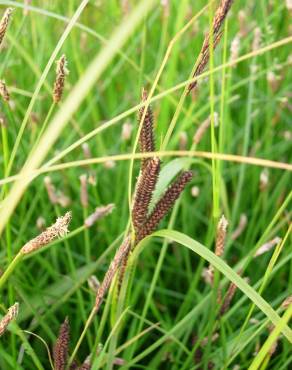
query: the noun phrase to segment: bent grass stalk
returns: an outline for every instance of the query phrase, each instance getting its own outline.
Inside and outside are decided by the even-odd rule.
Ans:
[[[265,167],[289,171],[292,171],[292,164],[288,163],[269,160],[261,158],[240,156],[241,155],[225,154],[191,150],[189,151],[181,151],[171,150],[169,151],[161,151],[150,153],[123,154],[87,159],[64,163],[48,167],[42,167],[29,173],[24,176],[20,175],[20,174],[8,177],[4,179],[0,180],[0,186],[17,180],[28,178],[33,179],[37,176],[43,173],[52,172],[80,166],[87,166],[92,164],[103,163],[110,160],[115,161],[121,161],[128,160],[134,157],[135,159],[148,158],[155,156],[162,158],[175,156],[182,157],[195,157],[209,159],[213,158],[218,160],[239,163],[244,163],[256,166]],[[196,147],[194,143],[193,148]]]
[[[59,153],[49,161],[45,163],[43,167],[52,165],[61,159],[73,150],[100,133],[110,127],[116,124],[121,120],[136,112],[141,108],[146,105],[162,99],[170,94],[179,90],[190,84],[190,83],[209,76],[211,73],[215,73],[223,70],[221,69],[232,67],[235,63],[239,63],[249,59],[256,55],[260,55],[270,50],[283,46],[292,42],[292,36],[285,38],[278,41],[255,51],[253,51],[242,56],[231,62],[230,61],[226,63],[216,67],[212,70],[207,71],[195,77],[178,84],[173,87],[168,89],[163,92],[152,97],[151,100],[149,97],[149,102],[141,103],[118,115],[92,131]]]

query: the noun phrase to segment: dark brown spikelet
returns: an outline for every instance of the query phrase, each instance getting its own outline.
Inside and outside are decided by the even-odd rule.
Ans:
[[[56,74],[56,79],[54,85],[53,95],[53,99],[56,104],[61,100],[63,93],[65,81],[65,77],[69,72],[67,68],[67,60],[65,55],[62,55],[60,59],[57,63]]]
[[[61,326],[59,332],[59,334],[54,347],[53,353],[54,365],[54,369],[57,370],[65,370],[67,363],[68,354],[69,350],[70,330],[69,321],[67,316],[64,322]]]
[[[178,198],[184,189],[187,183],[191,180],[193,175],[191,171],[184,171],[169,187],[154,208],[152,212],[147,219],[138,234],[136,239],[136,243],[137,243],[148,235],[150,235],[157,227],[159,223],[164,217],[171,209]]]
[[[139,111],[138,116],[139,124],[143,123],[142,124],[142,127],[140,132],[139,141],[140,151],[143,152],[151,152],[155,151],[155,145],[153,129],[153,114],[152,110],[150,106],[148,106],[145,116],[144,120],[142,123],[141,121],[143,117],[144,113],[145,107],[140,108]],[[144,88],[142,91],[142,102],[146,101],[148,97],[147,91]],[[149,159],[142,159],[142,164],[141,168],[144,169]]]
[[[13,8],[7,8],[0,22],[0,47],[1,45],[3,40],[6,33],[10,18],[13,11]]]
[[[233,0],[221,0],[220,4],[217,9],[214,17],[213,24],[213,49],[215,49],[221,39],[222,33],[220,30],[223,23],[232,5]],[[208,33],[205,37],[202,48],[199,55],[199,61],[196,69],[193,75],[195,77],[201,74],[205,68],[209,61],[210,55],[210,34]],[[197,81],[193,81],[188,87],[188,92],[197,86]]]
[[[142,226],[146,219],[150,202],[152,198],[152,194],[155,188],[157,181],[160,169],[160,159],[156,157],[150,159],[146,165],[144,171],[140,174],[135,195],[132,213],[133,224],[136,232]]]

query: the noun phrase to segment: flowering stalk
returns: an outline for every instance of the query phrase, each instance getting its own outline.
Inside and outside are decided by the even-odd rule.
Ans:
[[[67,68],[67,60],[65,55],[63,54],[60,59],[57,63],[56,74],[56,79],[54,85],[53,95],[53,99],[55,104],[59,103],[62,97],[64,88],[65,80],[65,76],[69,74],[69,72]]]
[[[67,234],[68,230],[68,226],[71,220],[71,212],[67,212],[64,216],[57,219],[56,223],[49,227],[35,238],[31,240],[23,246],[8,266],[4,273],[0,277],[0,290],[4,284],[7,280],[18,264],[23,258],[25,256],[39,249],[48,244],[57,238],[62,237]]]
[[[0,47],[2,43],[6,33],[10,18],[13,11],[13,8],[7,8],[0,22]]]
[[[0,321],[0,337],[4,334],[10,322],[16,318],[18,314],[19,306],[20,305],[16,302],[14,305],[9,308],[6,315],[4,315]]]

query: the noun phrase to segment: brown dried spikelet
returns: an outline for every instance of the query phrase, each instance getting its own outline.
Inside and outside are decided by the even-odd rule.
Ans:
[[[65,76],[69,74],[69,72],[67,68],[67,60],[65,55],[63,54],[60,59],[57,63],[56,74],[56,79],[54,85],[53,95],[53,99],[56,104],[61,100],[63,93],[65,81]]]
[[[2,43],[7,30],[7,29],[11,15],[13,11],[13,8],[7,8],[0,22],[0,47]]]
[[[196,132],[193,138],[193,143],[197,145],[201,140],[204,134],[210,125],[211,123],[211,119],[209,116],[207,119],[202,122],[196,131]]]
[[[226,234],[228,223],[224,215],[222,215],[218,223],[217,230],[216,241],[215,252],[216,256],[220,257],[223,255],[224,251],[225,244]]]
[[[88,206],[88,199],[87,182],[87,175],[85,174],[83,174],[79,177],[80,181],[80,198],[81,204],[83,208],[87,208]]]
[[[160,158],[155,157],[148,162],[146,166],[144,171],[140,174],[135,195],[132,211],[133,224],[136,231],[142,226],[146,219],[150,202],[152,198],[152,194],[155,188],[157,181],[160,169]]]
[[[131,246],[130,238],[128,235],[118,249],[105,275],[103,280],[98,289],[96,296],[95,304],[94,308],[96,313],[97,313],[100,307],[104,297],[107,292],[114,277],[122,261],[128,254],[130,250]]]
[[[222,33],[220,29],[231,7],[233,0],[221,0],[220,4],[216,10],[213,22],[213,49],[215,49],[221,39]],[[210,56],[210,34],[208,33],[205,37],[201,51],[199,57],[199,62],[195,71],[192,77],[195,77],[201,74],[205,68],[209,60]],[[188,93],[197,85],[197,81],[193,81],[188,87]]]
[[[289,307],[292,303],[292,296],[287,297],[282,303],[281,306],[285,309]]]
[[[235,294],[237,287],[234,283],[230,283],[230,284],[225,297],[222,304],[220,311],[220,315],[222,315],[227,311],[230,306],[230,304]]]
[[[115,205],[113,204],[107,204],[109,205],[97,207],[93,213],[87,217],[85,221],[84,220],[84,225],[87,227],[91,227],[95,222],[104,217],[108,215],[112,212],[115,207]]]
[[[141,131],[140,132],[139,141],[140,151],[143,152],[151,152],[155,151],[155,143],[153,129],[153,114],[152,110],[150,106],[148,106],[142,125]],[[139,109],[138,117],[139,123],[140,125],[144,114],[145,107],[143,107]],[[147,100],[148,96],[147,92],[144,88],[142,91],[142,102],[148,101]],[[145,168],[146,163],[150,160],[148,159],[142,159],[142,169]]]
[[[68,232],[68,226],[72,218],[71,212],[67,212],[64,216],[58,217],[55,223],[40,234],[36,237],[27,243],[21,248],[20,253],[24,254],[28,254],[37,250],[48,244],[57,238],[65,236]]]
[[[58,337],[54,346],[53,353],[54,365],[54,369],[57,370],[65,370],[67,363],[68,355],[69,351],[70,331],[70,329],[68,317],[67,316],[64,322],[61,326],[59,332]]]
[[[186,185],[191,179],[193,175],[191,171],[183,171],[177,180],[172,183],[158,202],[154,208],[152,212],[146,220],[143,226],[139,232],[136,239],[136,243],[137,243],[148,235],[149,235],[155,230],[159,223],[164,217],[171,209],[178,198],[184,189]]]
[[[20,305],[16,302],[14,305],[9,308],[6,314],[7,315],[4,315],[0,321],[0,337],[4,334],[10,322],[16,318],[18,314],[19,306]]]
[[[1,80],[0,81],[0,94],[2,98],[5,102],[9,102],[10,98],[10,95],[7,88],[5,81]]]
[[[233,241],[237,239],[242,233],[245,230],[247,223],[248,220],[246,214],[245,215],[244,213],[240,215],[240,218],[239,223],[237,227],[234,231],[231,236],[231,238]]]
[[[52,182],[51,178],[48,176],[47,175],[44,179],[44,184],[47,191],[50,202],[54,205],[58,203],[58,198],[55,187]]]

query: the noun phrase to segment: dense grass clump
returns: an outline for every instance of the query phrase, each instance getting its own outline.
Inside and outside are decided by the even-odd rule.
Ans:
[[[288,369],[292,362],[291,298],[292,276],[291,231],[292,171],[291,94],[291,2],[222,0],[140,1],[5,1],[0,3],[0,247],[0,369],[169,369],[173,370],[218,369]]]

